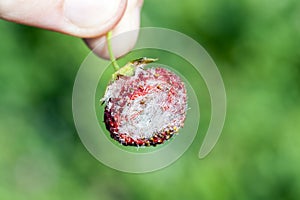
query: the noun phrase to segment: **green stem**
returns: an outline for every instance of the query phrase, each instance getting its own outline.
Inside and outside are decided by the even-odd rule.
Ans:
[[[112,31],[110,31],[108,32],[106,38],[107,36],[107,42],[108,50],[110,58],[111,61],[116,72],[117,71],[118,71],[120,67],[119,66],[114,56],[112,49],[111,41]]]

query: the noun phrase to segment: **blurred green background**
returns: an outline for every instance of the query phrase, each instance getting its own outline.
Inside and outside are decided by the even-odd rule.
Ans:
[[[300,193],[300,134],[300,52],[299,48],[300,36],[300,2],[296,0],[281,1],[277,0],[228,0],[201,1],[193,0],[180,1],[162,0],[145,0],[142,16],[142,26],[160,26],[180,31],[192,37],[205,47],[215,61],[223,77],[227,92],[228,108],[226,123],[221,138],[211,154],[202,161],[197,158],[199,142],[203,137],[200,133],[196,140],[186,153],[172,165],[164,169],[149,174],[127,174],[116,171],[101,164],[89,154],[78,138],[73,122],[71,105],[72,89],[77,70],[89,51],[80,39],[56,33],[2,21],[0,21],[0,168],[0,199],[33,199],[46,200],[65,199],[84,200],[141,199],[149,200],[164,199],[237,199],[241,200],[264,199],[300,199]],[[204,121],[209,121],[209,114],[204,114]]]

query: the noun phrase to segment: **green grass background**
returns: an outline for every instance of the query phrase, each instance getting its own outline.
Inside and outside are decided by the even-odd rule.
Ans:
[[[220,0],[206,1],[189,0],[183,1],[161,0],[145,0],[142,16],[142,26],[157,26],[174,29],[190,36],[203,45],[215,61],[223,77],[227,93],[228,107],[227,118],[221,138],[211,154],[202,161],[197,158],[199,143],[203,138],[209,119],[209,105],[207,93],[201,109],[204,123],[196,140],[184,155],[176,162],[167,168],[149,174],[126,174],[108,168],[100,163],[90,155],[80,141],[74,126],[71,105],[72,89],[77,70],[89,51],[80,39],[30,27],[0,21],[0,199],[7,200],[49,200],[69,199],[78,200],[109,200],[120,199],[124,200],[189,199],[247,200],[260,199],[296,200],[300,198],[300,162],[299,158],[300,146],[300,21],[300,2],[296,0],[281,1],[277,0]]]

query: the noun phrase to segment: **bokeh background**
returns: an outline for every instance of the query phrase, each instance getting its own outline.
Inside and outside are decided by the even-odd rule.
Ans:
[[[223,199],[233,200],[274,199],[295,200],[300,198],[300,103],[300,0],[280,0],[220,0],[206,1],[189,0],[183,1],[161,0],[145,0],[142,16],[142,26],[159,26],[180,31],[192,37],[205,47],[217,64],[223,77],[227,92],[228,110],[224,130],[218,143],[211,154],[202,161],[197,158],[199,143],[205,132],[202,127],[197,140],[179,160],[167,168],[149,174],[129,174],[118,172],[103,165],[90,155],[80,141],[75,129],[72,117],[71,101],[73,82],[81,63],[90,51],[80,39],[30,27],[0,21],[0,199],[7,200],[31,199],[48,200],[62,199],[85,200],[143,199],[147,200],[166,199]],[[204,121],[209,121],[209,114],[202,114]]]

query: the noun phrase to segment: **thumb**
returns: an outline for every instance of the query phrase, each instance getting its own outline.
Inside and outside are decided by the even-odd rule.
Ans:
[[[79,37],[86,38],[95,37],[104,34],[110,30],[119,22],[125,11],[127,3],[127,0],[25,0],[11,0],[7,1],[0,1],[0,18],[18,23],[34,26],[67,34]]]
[[[113,36],[111,42],[112,46],[112,50],[114,54],[117,58],[122,56],[129,52],[134,46],[138,38],[140,23],[140,13],[143,2],[143,0],[128,0],[127,8],[119,23],[112,29],[112,34]],[[85,39],[86,44],[92,49],[95,54],[105,59],[109,59],[109,55],[107,46],[106,37],[104,36],[100,36],[98,37]]]

